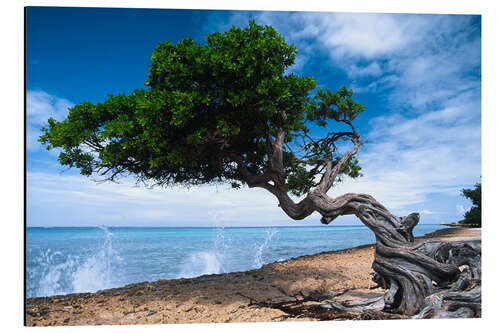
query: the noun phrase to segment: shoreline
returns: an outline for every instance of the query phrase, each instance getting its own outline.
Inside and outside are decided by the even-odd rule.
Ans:
[[[137,283],[92,293],[82,293],[32,298],[26,299],[26,325],[30,326],[151,324],[241,322],[310,321],[312,318],[289,318],[281,310],[269,308],[257,308],[251,304],[268,300],[302,298],[316,292],[333,291],[344,291],[348,289],[358,289],[371,290],[377,287],[371,278],[374,244],[367,244],[343,250],[327,251],[267,264],[258,269],[229,273],[208,275],[192,278],[184,278]],[[438,230],[420,237],[416,237],[415,242],[446,239],[450,241],[481,239],[481,229],[452,227]]]

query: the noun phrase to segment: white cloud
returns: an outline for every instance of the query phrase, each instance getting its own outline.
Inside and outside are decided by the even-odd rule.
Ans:
[[[71,209],[69,215],[72,220],[71,224],[79,225],[83,224],[150,225],[215,225],[219,226],[230,225],[266,225],[289,224],[290,220],[278,206],[276,198],[264,190],[256,189],[231,190],[228,186],[201,186],[188,189],[179,187],[150,189],[137,185],[131,180],[125,180],[119,184],[113,183],[96,183],[85,177],[77,175],[54,174],[43,172],[27,172],[28,192],[28,205],[33,213],[28,215],[28,225],[40,225],[53,218],[52,223],[67,225],[70,221],[63,221],[66,209]],[[43,212],[44,217],[33,212]]]
[[[374,80],[370,80],[366,85],[359,85],[355,83],[352,84],[352,88],[355,93],[361,93],[381,91],[385,89],[392,88],[401,80],[397,75],[389,74],[390,75],[385,75]]]
[[[372,77],[376,77],[380,76],[383,72],[380,66],[377,62],[373,62],[366,66],[359,66],[355,64],[352,64],[349,68],[348,76],[353,77],[353,78],[358,77],[365,77],[367,76]]]
[[[226,29],[232,25],[246,26],[250,18],[255,19],[258,24],[272,25],[277,31],[285,36],[287,42],[296,44],[298,48],[298,59],[300,63],[306,62],[309,57],[317,56],[317,51],[325,51],[336,61],[340,59],[344,62],[353,57],[367,59],[389,55],[393,52],[401,49],[419,37],[422,29],[428,26],[428,22],[417,15],[370,14],[294,12],[241,12],[236,12],[225,22],[218,21],[218,25],[212,24],[209,29],[216,31]],[[374,63],[367,73],[371,75],[376,69]],[[294,68],[299,69],[301,64]]]
[[[61,120],[68,114],[68,108],[74,105],[66,99],[57,97],[49,94],[43,91],[38,90],[36,91],[27,91],[27,103],[26,107],[27,115],[27,122],[26,126],[27,134],[27,149],[32,151],[41,149],[41,144],[37,142],[39,136],[42,134],[40,130],[47,122],[48,118],[52,117],[57,120]]]
[[[365,58],[372,58],[378,56],[385,55],[403,47],[410,42],[416,27],[415,24],[416,19],[407,19],[401,15],[381,14],[315,13],[309,13],[301,16],[304,23],[308,26],[316,25],[317,29],[304,29],[301,34],[296,35],[307,37],[314,37],[321,43],[330,50],[332,56],[337,58],[341,57],[358,56]]]

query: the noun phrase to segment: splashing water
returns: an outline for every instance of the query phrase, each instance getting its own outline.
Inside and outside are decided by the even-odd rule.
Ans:
[[[117,263],[121,262],[122,260],[112,246],[112,238],[113,234],[105,227],[97,227],[105,232],[105,239],[103,245],[95,251],[87,255],[67,255],[66,257],[60,252],[49,249],[41,252],[35,259],[38,269],[33,271],[28,272],[31,281],[39,281],[37,285],[32,286],[28,291],[28,297],[38,297],[72,293],[91,292],[119,286],[119,281],[114,281],[114,269]]]
[[[264,250],[266,250],[269,246],[269,244],[274,236],[277,232],[277,230],[275,229],[266,229],[266,237],[263,243],[259,246],[257,248],[254,260],[254,268],[260,268],[264,265],[263,256]]]
[[[224,232],[224,227],[217,227],[217,233],[213,245],[213,249],[206,251],[201,251],[190,254],[182,266],[180,272],[177,277],[180,278],[188,278],[211,274],[219,274],[227,272],[224,266],[226,251],[229,249]]]
[[[193,254],[189,255],[188,259],[183,265],[180,273],[177,278],[188,278],[195,277],[203,275],[212,274],[220,274],[222,271],[221,261],[218,258],[216,253],[209,251],[203,252],[197,252]]]
[[[42,251],[36,261],[39,265],[40,269],[39,283],[37,288],[32,288],[36,290],[28,290],[28,296],[42,296],[46,296],[71,292],[72,288],[68,278],[68,272],[75,266],[75,262],[72,257],[68,257],[64,262],[58,264],[54,264],[59,261],[62,256],[62,252],[54,252],[49,249]],[[38,274],[29,271],[29,275],[33,276]],[[31,280],[35,280],[32,277]]]
[[[117,260],[120,261],[121,259],[113,248],[112,243],[112,238],[113,234],[104,226],[98,226],[98,228],[104,231],[106,236],[103,246],[96,254],[88,258],[83,264],[78,267],[73,275],[73,279],[72,283],[73,287],[73,292],[92,292],[113,287],[113,275],[112,263]]]

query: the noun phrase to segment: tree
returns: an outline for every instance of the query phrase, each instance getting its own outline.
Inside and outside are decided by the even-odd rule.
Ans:
[[[464,214],[464,219],[458,223],[482,227],[481,226],[481,183],[476,183],[473,189],[462,189],[462,195],[466,197],[472,201],[473,205],[471,209]]]
[[[314,78],[300,76],[286,71],[295,61],[296,47],[289,44],[271,27],[258,25],[251,20],[247,28],[232,27],[229,31],[208,34],[204,46],[187,37],[175,45],[169,41],[159,44],[153,51],[146,86],[129,94],[111,95],[102,103],[83,102],[71,108],[66,119],[60,122],[50,119],[39,140],[49,148],[62,148],[58,161],[63,165],[77,168],[86,176],[94,175],[113,182],[122,175],[134,175],[139,182],[160,186],[204,184],[226,182],[237,188],[246,185],[265,189],[276,197],[282,210],[292,219],[301,220],[315,212],[321,214],[321,223],[328,224],[341,215],[354,214],[375,233],[377,241],[373,266],[378,284],[389,290],[385,297],[385,309],[413,315],[424,306],[425,297],[459,277],[460,271],[446,256],[436,260],[436,254],[443,254],[437,247],[414,244],[412,231],[419,219],[417,212],[402,218],[393,215],[370,195],[349,193],[332,199],[327,193],[343,176],[359,177],[361,169],[355,156],[363,142],[353,123],[366,108],[352,99],[353,92],[344,86],[334,93],[329,89],[317,89]],[[311,127],[321,128],[325,135],[318,137]],[[295,196],[303,195],[297,203]]]

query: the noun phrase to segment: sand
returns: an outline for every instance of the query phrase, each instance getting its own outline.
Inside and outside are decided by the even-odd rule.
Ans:
[[[302,299],[313,293],[322,293],[349,289],[377,291],[375,283],[371,279],[374,245],[368,245],[351,249],[317,254],[264,265],[261,269],[242,272],[204,276],[187,279],[165,280],[128,285],[124,287],[92,293],[75,294],[28,299],[26,305],[26,325],[31,326],[142,324],[205,323],[236,322],[259,322],[313,320],[307,317],[291,317],[281,310],[255,306],[256,302],[297,299]],[[481,239],[481,229],[461,228],[447,228],[425,236],[425,238],[455,240]]]

